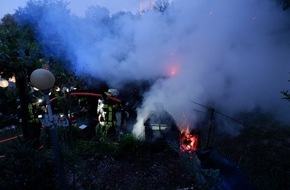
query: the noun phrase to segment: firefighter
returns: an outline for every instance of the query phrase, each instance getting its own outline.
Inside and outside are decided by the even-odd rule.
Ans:
[[[96,131],[98,136],[98,132],[102,132],[107,135],[112,136],[117,136],[117,123],[118,125],[116,114],[118,110],[119,106],[118,102],[114,101],[112,98],[116,97],[118,93],[115,89],[109,89],[107,93],[106,91],[98,101],[98,106],[97,110],[98,116],[98,123]]]

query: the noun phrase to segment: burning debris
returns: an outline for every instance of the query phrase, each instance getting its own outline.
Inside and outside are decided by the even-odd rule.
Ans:
[[[192,132],[187,128],[186,130],[180,132],[180,148],[181,152],[186,152],[191,153],[197,150],[198,146],[198,135]]]

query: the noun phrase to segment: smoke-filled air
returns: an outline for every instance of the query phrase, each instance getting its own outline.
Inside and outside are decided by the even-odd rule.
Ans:
[[[138,116],[133,131],[136,135],[141,134],[143,129],[143,120],[146,115],[161,105],[173,116],[179,127],[185,118],[193,117],[193,101],[205,105],[212,103],[216,108],[232,115],[241,111],[250,111],[257,108],[267,111],[273,111],[282,119],[286,121],[290,111],[289,105],[282,97],[280,91],[289,88],[290,57],[289,12],[283,11],[277,1],[265,0],[175,0],[162,7],[162,0],[152,4],[144,10],[137,12],[121,12],[111,13],[106,7],[94,6],[88,8],[84,17],[80,17],[69,12],[63,11],[59,6],[43,8],[41,14],[36,16],[34,8],[28,3],[24,9],[29,10],[25,12],[27,18],[34,19],[38,26],[39,37],[43,43],[48,42],[46,50],[68,59],[72,67],[79,76],[86,75],[104,80],[113,88],[117,88],[128,81],[154,79],[154,84],[144,95],[143,103],[137,110]],[[161,5],[161,9],[157,10],[157,5]]]

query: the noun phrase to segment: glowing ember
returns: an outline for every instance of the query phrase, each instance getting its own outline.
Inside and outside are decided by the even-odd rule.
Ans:
[[[185,151],[189,152],[196,151],[197,149],[198,142],[198,138],[197,134],[192,133],[188,130],[190,129],[186,129],[185,131],[181,131],[180,138],[180,149],[183,153]]]

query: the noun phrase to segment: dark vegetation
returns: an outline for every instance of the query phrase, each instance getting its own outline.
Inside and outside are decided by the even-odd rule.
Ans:
[[[245,113],[242,117],[247,124],[240,132],[238,136],[232,137],[225,135],[219,137],[217,147],[226,157],[237,165],[246,174],[257,189],[289,189],[290,183],[290,163],[289,159],[290,153],[290,131],[289,126],[281,124],[277,121],[268,113],[257,113],[253,114],[249,113]]]
[[[64,139],[65,131],[58,131],[61,148],[61,156],[63,160],[64,173],[66,180],[62,182],[66,184],[67,189],[181,189],[185,188],[198,189],[207,189],[219,184],[222,180],[218,170],[214,168],[202,168],[202,162],[196,155],[180,154],[178,142],[168,142],[166,147],[157,149],[137,139],[128,133],[118,141],[101,134],[93,138],[89,138],[79,129],[74,130],[74,143],[68,144]],[[285,126],[276,121],[270,114],[258,113],[244,113],[243,118],[247,125],[235,136],[217,132],[215,138],[214,147],[227,159],[237,166],[247,177],[256,189],[285,189],[289,187],[290,176],[289,172],[290,134],[289,126]],[[12,142],[1,144],[0,151],[2,156],[0,160],[1,173],[0,184],[0,189],[31,189],[31,187],[45,189],[58,189],[60,185],[56,172],[53,153],[49,143],[42,149],[32,149],[28,144],[21,140],[17,140]]]

